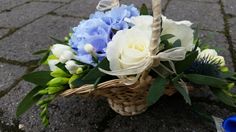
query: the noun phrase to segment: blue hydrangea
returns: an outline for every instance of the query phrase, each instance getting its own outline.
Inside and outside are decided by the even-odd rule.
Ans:
[[[111,40],[113,35],[114,35],[112,31],[113,29],[117,30],[121,30],[126,29],[129,27],[127,23],[123,20],[126,18],[130,18],[134,16],[138,16],[140,14],[137,8],[136,8],[132,5],[129,6],[125,5],[121,5],[120,7],[116,7],[106,12],[102,12],[98,11],[91,15],[89,19],[87,20],[82,21],[78,26],[73,28],[73,33],[70,40],[69,39],[69,43],[73,49],[77,52],[77,59],[85,63],[90,64],[95,66],[96,64],[93,59],[93,58],[90,53],[88,53],[84,50],[84,46],[87,44],[91,44],[93,46],[99,60],[100,62],[106,55],[105,50],[109,41]]]

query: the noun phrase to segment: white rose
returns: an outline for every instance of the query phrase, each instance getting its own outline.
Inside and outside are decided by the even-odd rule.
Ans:
[[[181,41],[181,46],[186,48],[187,51],[191,51],[194,46],[193,41],[194,35],[193,37],[193,32],[194,32],[191,28],[192,23],[189,21],[174,21],[170,19],[168,19],[164,16],[162,16],[162,26],[163,30],[161,35],[170,34],[174,34],[172,35],[176,36],[168,40],[172,43],[173,43],[178,39],[182,40]],[[130,23],[140,27],[144,29],[147,28],[151,28],[151,26],[153,22],[153,17],[148,15],[142,15],[144,16],[139,16],[130,18],[125,20]]]
[[[198,58],[210,57],[208,58],[213,59],[220,62],[220,66],[224,66],[225,65],[225,61],[224,57],[218,55],[216,51],[217,50],[211,49],[206,49],[202,51],[201,51],[198,56]]]
[[[72,49],[71,48],[71,47],[64,45],[60,44],[56,44],[51,47],[52,54],[58,58],[61,63],[65,63],[65,62],[74,58],[75,58],[75,56]]]
[[[82,68],[84,66],[76,64],[76,62],[72,60],[70,60],[65,63],[66,65],[65,64],[66,69],[72,74],[75,74],[79,68]]]
[[[121,30],[116,33],[116,34],[109,43],[107,49],[107,59],[109,60],[110,64],[110,69],[113,71],[121,70],[126,69],[140,65],[142,65],[149,55],[150,55],[149,48],[151,37],[151,29],[147,28],[146,30],[141,29],[137,27],[132,27],[131,29]],[[140,73],[143,71],[136,71]]]

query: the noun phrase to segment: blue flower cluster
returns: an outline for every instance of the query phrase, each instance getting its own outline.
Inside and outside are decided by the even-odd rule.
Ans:
[[[70,41],[69,39],[69,43],[73,49],[77,52],[77,59],[85,63],[90,64],[95,66],[96,64],[93,59],[93,56],[84,49],[85,44],[91,44],[93,47],[94,52],[98,58],[100,62],[106,55],[105,51],[107,46],[108,42],[111,41],[113,34],[114,36],[113,30],[121,30],[126,29],[129,27],[127,22],[124,21],[125,18],[130,18],[134,16],[139,16],[140,14],[137,8],[136,8],[132,5],[129,6],[125,5],[121,5],[120,7],[116,7],[111,9],[110,11],[104,12],[100,12],[98,11],[91,15],[89,19],[81,21],[79,25],[78,26],[73,28],[73,32]]]

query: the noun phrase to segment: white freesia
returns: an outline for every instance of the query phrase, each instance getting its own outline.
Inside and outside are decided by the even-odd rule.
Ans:
[[[168,40],[172,43],[179,39],[181,40],[181,46],[186,48],[187,51],[191,51],[194,46],[193,41],[194,35],[193,37],[193,32],[194,32],[191,28],[192,23],[189,21],[174,21],[170,19],[168,19],[164,16],[162,16],[162,27],[163,29],[161,35],[170,34],[174,34],[172,35],[176,36]],[[153,17],[149,15],[142,15],[144,16],[140,16],[129,18],[131,19],[126,19],[126,21],[136,26],[138,26],[144,29],[147,28],[151,28],[151,26],[153,22]]]
[[[70,60],[66,62],[65,65],[66,69],[72,74],[75,74],[78,69],[84,67],[81,65],[76,64],[76,62],[72,60]]]
[[[219,56],[217,52],[215,51],[217,50],[211,49],[206,49],[202,51],[201,51],[198,56],[198,58],[200,58],[209,57],[209,58],[220,62],[220,66],[224,66],[225,64],[225,60],[223,56]]]
[[[59,60],[55,59],[50,59],[49,61],[48,59],[48,63],[50,70],[51,71],[55,71],[58,67],[55,65],[59,63]]]
[[[51,47],[52,54],[58,58],[61,63],[65,63],[65,62],[74,58],[75,58],[75,56],[72,49],[71,48],[71,47],[64,45],[60,44],[56,44]]]

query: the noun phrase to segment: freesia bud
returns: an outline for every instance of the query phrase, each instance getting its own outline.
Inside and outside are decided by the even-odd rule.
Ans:
[[[57,69],[51,72],[50,75],[53,77],[69,77],[71,76],[59,68],[57,68]]]
[[[48,87],[48,94],[54,94],[59,92],[65,89],[63,86],[58,86],[60,87]]]
[[[57,77],[51,80],[47,83],[48,86],[53,87],[61,86],[68,83],[69,79],[67,78],[61,77]]]
[[[80,65],[76,64],[76,62],[72,60],[68,60],[70,61],[67,61],[65,66],[68,71],[72,74],[73,74],[77,73],[77,70],[80,68],[82,68],[82,65]]]

